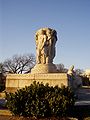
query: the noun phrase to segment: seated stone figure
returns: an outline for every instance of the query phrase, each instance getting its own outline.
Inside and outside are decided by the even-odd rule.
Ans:
[[[82,86],[82,80],[80,76],[76,75],[75,71],[74,70],[74,65],[72,65],[69,69],[67,73],[68,75],[69,82],[69,86],[74,90],[76,91],[78,88]]]

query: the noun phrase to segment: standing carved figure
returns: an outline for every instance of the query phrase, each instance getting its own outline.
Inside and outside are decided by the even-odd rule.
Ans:
[[[36,58],[37,64],[46,64],[54,62],[53,61],[54,56],[55,58],[55,46],[57,39],[57,34],[55,30],[48,28],[43,28],[39,30],[36,32],[36,55],[37,53]]]
[[[38,55],[36,57],[37,64],[43,63],[42,58],[44,59],[43,57],[44,57],[44,49],[43,48],[44,48],[44,45],[46,41],[46,35],[45,35],[45,31],[44,31],[41,29],[36,33],[36,54]],[[42,58],[41,57],[42,57]]]

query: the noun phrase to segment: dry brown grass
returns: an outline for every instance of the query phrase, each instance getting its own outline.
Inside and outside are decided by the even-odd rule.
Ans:
[[[76,119],[63,118],[58,118],[58,119],[53,117],[51,118],[46,118],[42,119],[41,117],[41,119],[31,118],[17,117],[15,116],[11,116],[5,115],[7,116],[3,115],[5,116],[1,115],[0,118],[0,120],[78,120]]]
[[[12,116],[11,112],[8,110],[6,110],[2,109],[4,110],[0,110],[0,115],[11,116]],[[0,120],[1,120],[1,119],[0,118]]]

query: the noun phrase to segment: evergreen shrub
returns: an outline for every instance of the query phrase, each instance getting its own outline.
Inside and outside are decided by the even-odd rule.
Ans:
[[[45,84],[34,81],[31,85],[21,89],[17,90],[17,92],[13,93],[7,93],[6,91],[6,104],[8,108],[12,113],[13,115],[17,115],[27,117],[37,117],[35,118],[49,117],[53,116],[54,117],[62,117],[67,115],[70,110],[74,105],[75,101],[74,94],[69,87],[62,86],[61,88],[57,86],[53,87],[54,86],[49,86],[49,84],[43,85]]]

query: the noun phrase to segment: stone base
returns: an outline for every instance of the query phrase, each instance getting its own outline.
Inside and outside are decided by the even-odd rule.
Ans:
[[[50,86],[54,86],[58,85],[60,88],[62,84],[66,86],[68,86],[68,78],[66,73],[50,73],[48,74],[8,74],[6,78],[6,91],[11,92],[13,92],[17,90],[18,89],[22,88],[26,86],[28,86],[34,82],[35,81],[41,83],[42,81],[45,85],[47,82]]]
[[[45,73],[43,74],[48,73],[57,73],[57,70],[55,65],[51,63],[49,64],[36,64],[32,70],[31,69],[31,73],[34,73],[32,74],[37,73]]]

